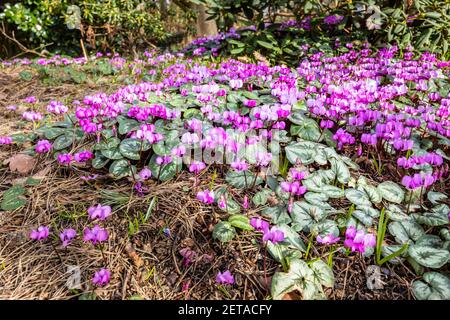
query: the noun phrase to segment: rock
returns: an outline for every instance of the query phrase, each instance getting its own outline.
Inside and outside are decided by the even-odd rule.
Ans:
[[[13,172],[17,171],[21,174],[28,174],[34,168],[36,161],[36,159],[29,155],[25,154],[21,154],[19,153],[8,159],[9,165],[10,170]]]

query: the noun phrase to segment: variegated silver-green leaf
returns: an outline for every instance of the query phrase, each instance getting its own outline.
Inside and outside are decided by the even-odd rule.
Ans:
[[[332,159],[330,159],[331,167],[331,169],[335,174],[337,181],[338,181],[343,184],[347,184],[349,182],[351,175],[350,177],[350,172],[347,166],[344,161],[340,160]]]
[[[332,185],[323,185],[321,188],[322,192],[331,198],[340,198],[344,197],[345,194],[343,189]]]
[[[371,202],[365,192],[356,189],[350,188],[345,190],[345,197],[352,203],[358,206],[372,206]]]
[[[439,249],[427,246],[413,245],[409,247],[408,252],[409,255],[420,264],[426,267],[433,268],[439,268],[447,264],[450,258],[450,252],[445,249]]]
[[[412,283],[413,292],[415,297],[419,300],[450,300],[450,278],[443,274],[436,272],[426,272],[423,277],[423,281],[417,280]]]
[[[391,181],[387,181],[380,183],[377,187],[377,188],[383,198],[388,201],[391,202],[399,204],[403,202],[405,194],[404,190],[397,184]]]

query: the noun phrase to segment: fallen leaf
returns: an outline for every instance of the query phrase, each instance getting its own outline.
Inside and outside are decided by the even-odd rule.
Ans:
[[[140,267],[144,265],[144,261],[143,260],[136,252],[132,244],[128,244],[125,249],[129,257],[137,267]]]
[[[12,172],[16,171],[20,173],[21,174],[28,174],[33,168],[36,162],[36,159],[31,156],[25,154],[21,154],[19,153],[8,159],[9,165],[9,167]]]

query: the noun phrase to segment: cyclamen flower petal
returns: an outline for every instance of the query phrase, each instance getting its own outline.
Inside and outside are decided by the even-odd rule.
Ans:
[[[263,236],[263,241],[270,241],[275,244],[284,240],[284,235],[283,231],[279,230],[278,228],[274,226],[270,230],[266,231],[265,232]]]
[[[60,234],[60,238],[62,242],[62,246],[65,247],[67,247],[71,242],[77,235],[77,234],[76,230],[70,228],[68,229],[64,229]]]
[[[340,239],[340,237],[334,237],[331,233],[327,235],[323,237],[322,238],[319,234],[316,239],[318,243],[325,244],[325,245],[337,243]]]
[[[49,152],[52,148],[52,147],[51,143],[47,140],[39,140],[36,145],[35,147],[35,151],[38,153],[45,153]]]
[[[143,168],[139,173],[139,177],[143,180],[145,180],[149,179],[152,175],[152,174],[151,170],[147,168]]]
[[[203,191],[199,191],[197,194],[196,198],[206,204],[210,204],[214,202],[214,193],[213,191],[205,190]]]
[[[260,231],[267,232],[269,229],[269,224],[267,221],[263,220],[260,218],[253,218],[250,220],[250,224],[255,230]]]
[[[108,239],[109,235],[106,229],[101,228],[99,225],[96,225],[91,229],[87,227],[84,229],[84,233],[83,240],[86,242],[92,242],[92,244],[97,245],[95,244],[103,242]]]
[[[8,145],[13,143],[13,139],[11,137],[7,137],[3,136],[5,137],[0,137],[0,145]]]
[[[47,239],[49,235],[49,228],[45,226],[39,226],[36,230],[32,230],[30,234],[30,238],[34,240],[40,241],[41,240]]]
[[[220,284],[234,284],[234,281],[235,283],[234,277],[229,270],[227,270],[223,272],[223,273],[219,271],[216,277],[216,282]]]
[[[95,273],[93,278],[92,281],[93,284],[100,287],[108,284],[110,280],[110,271],[106,269],[103,268]]]
[[[100,204],[96,205],[98,206],[93,206],[89,208],[88,209],[88,213],[91,220],[99,219],[100,220],[104,220],[112,214],[112,210],[110,206],[103,206]]]

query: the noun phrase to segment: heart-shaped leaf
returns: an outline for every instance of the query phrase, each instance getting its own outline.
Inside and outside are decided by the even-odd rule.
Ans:
[[[225,221],[221,221],[214,227],[213,234],[213,239],[216,239],[223,243],[227,242],[233,239],[236,233],[235,229],[230,223]]]
[[[383,198],[388,201],[399,204],[404,200],[405,193],[403,189],[397,184],[391,181],[387,181],[380,183],[377,187],[377,188]]]
[[[437,249],[432,247],[424,246],[413,245],[409,247],[408,252],[409,255],[420,264],[426,267],[433,268],[439,268],[447,264],[450,258],[450,252],[445,249]]]
[[[441,273],[435,272],[428,272],[424,274],[423,279],[425,281],[417,280],[412,283],[413,292],[415,297],[419,300],[450,300],[450,278]]]

